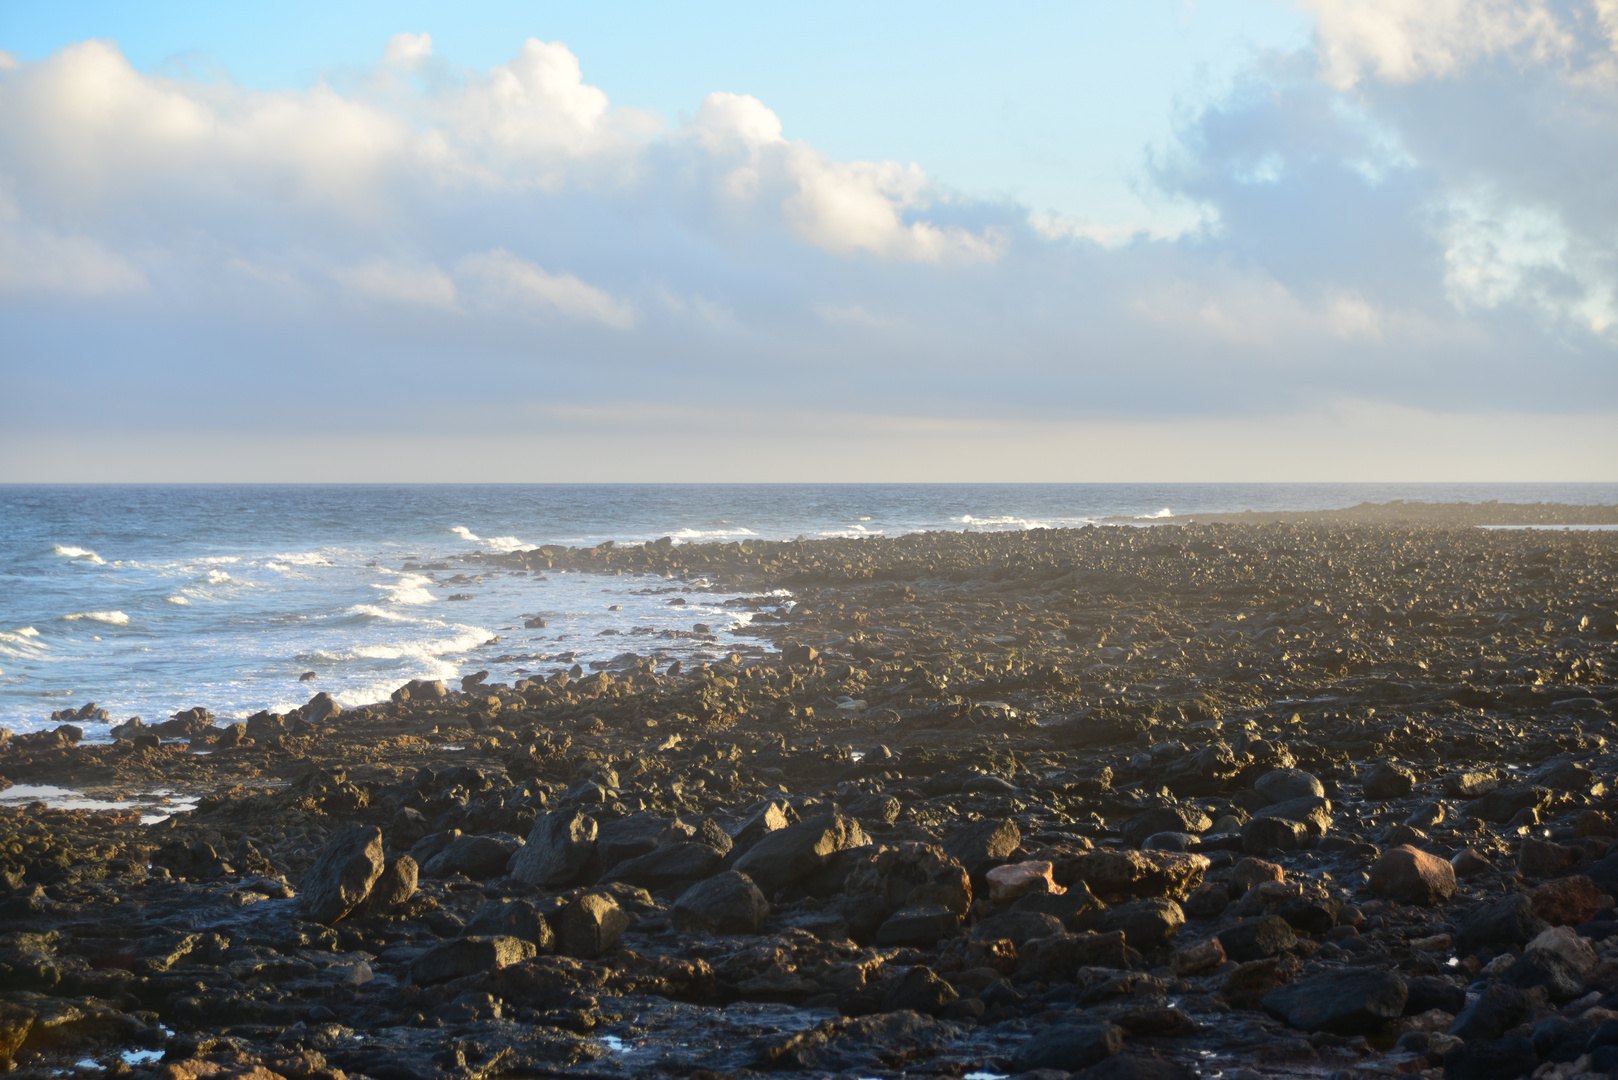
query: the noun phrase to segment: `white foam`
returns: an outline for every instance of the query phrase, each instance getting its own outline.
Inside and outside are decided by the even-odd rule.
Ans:
[[[756,532],[747,528],[702,530],[683,528],[671,534],[673,539],[688,542],[712,538],[747,537],[758,536]]]
[[[192,602],[187,598],[181,595],[173,595],[165,598],[170,603],[178,605],[188,605]]]
[[[432,585],[432,579],[418,574],[400,573],[396,582],[374,584],[370,587],[386,592],[388,601],[399,604],[421,604],[432,603],[436,599],[426,586]]]
[[[362,604],[348,608],[345,613],[346,617],[343,621],[347,623],[359,623],[368,621],[415,622],[423,621],[410,616],[398,613],[374,605]]]
[[[57,545],[52,549],[55,555],[72,560],[82,560],[91,564],[104,565],[105,561],[95,551],[74,546]]]
[[[114,625],[125,625],[129,623],[129,617],[121,611],[94,611],[92,612],[76,613],[62,616],[62,621],[73,622],[87,620]]]
[[[235,583],[239,580],[224,571],[210,569],[206,574],[202,580],[208,584],[214,584]]]
[[[459,535],[464,539],[470,542],[480,542],[481,538],[476,535],[467,527],[458,525],[450,528],[449,532]]]
[[[36,638],[40,636],[40,632],[32,626],[18,628],[15,633],[18,637],[29,638]]]
[[[451,527],[448,531],[460,536],[468,542],[486,544],[491,551],[503,553],[526,549],[533,546],[514,536],[483,538],[475,534],[467,527],[458,525]]]
[[[380,644],[364,645],[350,649],[333,651],[321,650],[301,655],[299,660],[320,660],[336,662],[361,659],[376,660],[414,659],[437,662],[439,657],[468,651],[486,642],[491,636],[491,631],[477,627],[457,624],[451,628],[457,632],[452,636],[443,638],[428,638]]]
[[[273,557],[272,561],[295,566],[332,566],[331,558],[320,552],[297,553],[281,554]]]
[[[1147,515],[1140,515],[1144,519],[1158,519],[1169,518],[1173,516],[1171,509],[1167,508],[1163,508],[1155,513]]]

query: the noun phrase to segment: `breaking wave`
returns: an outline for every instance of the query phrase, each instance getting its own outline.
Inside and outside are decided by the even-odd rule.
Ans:
[[[98,565],[105,565],[105,561],[93,550],[73,546],[61,545],[54,545],[53,552],[56,556],[76,561],[81,560],[88,563]]]
[[[121,611],[92,611],[61,616],[63,622],[73,622],[86,620],[113,625],[125,625],[129,623],[129,617]]]

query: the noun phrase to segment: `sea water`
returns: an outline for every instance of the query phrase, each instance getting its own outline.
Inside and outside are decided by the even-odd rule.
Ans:
[[[136,714],[151,723],[197,705],[226,720],[299,705],[321,690],[349,707],[381,700],[410,678],[455,678],[481,669],[503,682],[634,653],[666,660],[708,660],[758,642],[742,633],[756,608],[791,605],[785,591],[749,598],[700,579],[548,572],[531,576],[457,561],[458,556],[552,544],[637,543],[669,535],[678,542],[893,535],[924,530],[1004,530],[1113,521],[1147,525],[1170,514],[1326,509],[1387,500],[1616,503],[1618,484],[1140,485],[0,485],[0,726],[19,732],[51,726],[51,712],[94,701],[119,723]],[[87,738],[106,739],[106,724],[88,723]]]

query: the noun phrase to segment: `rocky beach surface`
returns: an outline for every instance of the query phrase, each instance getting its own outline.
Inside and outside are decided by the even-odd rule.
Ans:
[[[0,809],[0,1057],[24,1076],[260,1080],[751,1075],[1134,1078],[1418,1075],[1464,1080],[1611,1076],[1618,1063],[1618,760],[1608,742],[1618,710],[1618,532],[1478,529],[1479,524],[1605,524],[1614,508],[1401,507],[1165,525],[815,541],[548,548],[465,557],[467,578],[574,570],[632,576],[667,600],[671,633],[704,635],[678,611],[700,589],[743,591],[756,645],[709,664],[667,663],[650,636],[609,663],[504,681],[500,673],[404,685],[387,702],[345,709],[313,683],[303,708],[228,723],[198,708],[139,724],[84,703],[49,730],[0,741],[6,784],[52,786],[122,804],[157,791],[195,806],[180,813],[53,809],[42,802]]]

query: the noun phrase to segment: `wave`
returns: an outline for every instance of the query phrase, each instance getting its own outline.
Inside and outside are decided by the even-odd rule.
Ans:
[[[23,659],[33,659],[39,657],[40,651],[49,648],[44,641],[38,640],[39,632],[32,627],[22,627],[13,632],[0,632],[0,655]]]
[[[397,613],[373,605],[361,604],[349,608],[341,618],[335,620],[334,625],[361,625],[380,621],[395,622],[419,622],[424,621],[407,615]]]
[[[427,587],[432,584],[432,579],[418,574],[403,573],[398,575],[399,581],[388,583],[373,583],[370,587],[387,592],[387,601],[399,604],[423,604],[432,603],[436,599]]]
[[[1138,519],[1145,520],[1160,519],[1174,517],[1170,508],[1164,508],[1154,513],[1143,515],[1139,515]]]
[[[282,554],[274,556],[265,564],[267,568],[285,569],[283,567],[273,567],[277,563],[294,566],[328,566],[333,565],[329,557],[320,552],[305,552]]]
[[[188,605],[192,602],[183,595],[173,595],[165,598],[167,602],[178,605]]]
[[[533,546],[514,536],[483,538],[475,534],[467,527],[458,525],[451,527],[448,531],[460,536],[468,542],[485,544],[492,550],[499,553],[505,553],[529,548]]]
[[[671,534],[673,539],[689,542],[708,538],[750,537],[757,536],[757,532],[743,527],[732,529],[700,530],[688,528],[681,529]]]
[[[81,560],[91,564],[100,565],[105,565],[105,560],[92,550],[73,546],[61,545],[54,545],[53,552],[56,556],[66,558],[70,560]]]
[[[214,569],[209,569],[202,579],[206,584],[221,584],[229,582],[235,582],[238,580],[225,572]]]
[[[129,617],[121,611],[93,611],[87,612],[70,614],[61,617],[61,621],[72,622],[87,620],[114,625],[125,625],[129,623]]]
[[[298,656],[299,662],[317,662],[338,663],[358,661],[385,661],[408,660],[430,663],[438,670],[445,668],[453,670],[453,666],[439,659],[444,656],[466,652],[487,642],[492,635],[490,631],[478,627],[456,624],[452,628],[457,632],[450,637],[418,639],[356,646],[348,649],[312,651]]]

